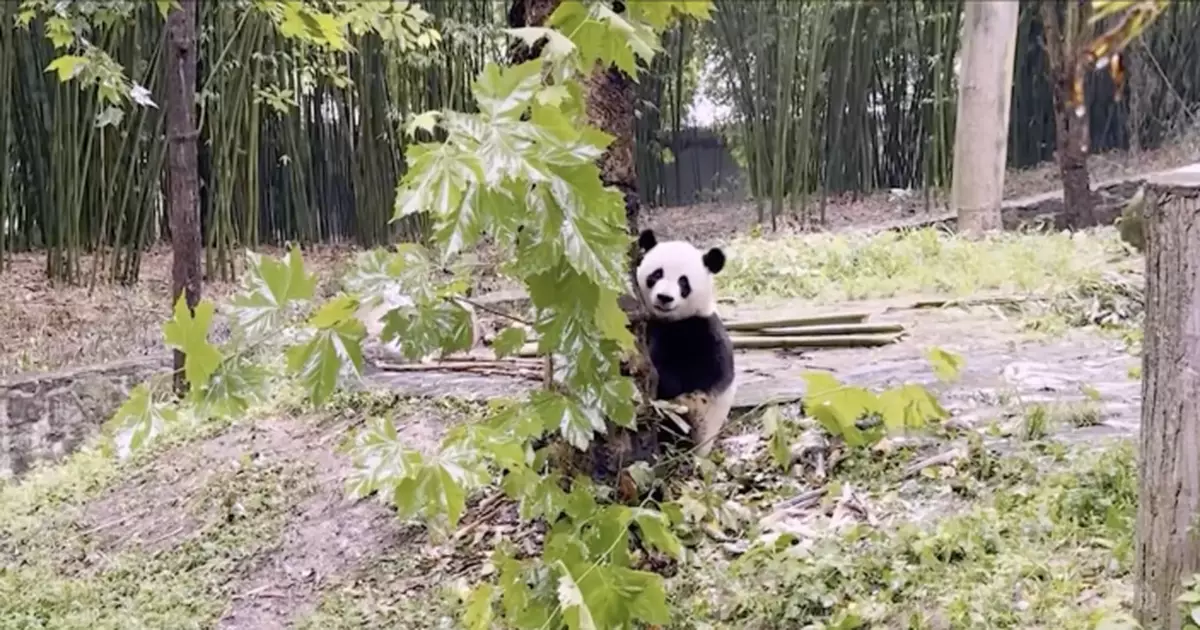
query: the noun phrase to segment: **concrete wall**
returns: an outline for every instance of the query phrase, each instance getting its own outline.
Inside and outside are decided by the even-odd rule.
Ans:
[[[153,375],[170,370],[171,358],[169,354],[159,355],[49,373],[31,374],[0,380],[0,478],[17,477],[39,462],[56,461],[76,450],[88,439],[98,434],[101,427],[124,401],[134,387]]]

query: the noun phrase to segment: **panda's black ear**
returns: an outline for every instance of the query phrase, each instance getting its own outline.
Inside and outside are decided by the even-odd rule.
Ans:
[[[645,229],[639,234],[638,243],[639,248],[644,252],[651,250],[657,245],[657,237],[651,229]]]
[[[724,267],[726,260],[724,252],[719,248],[714,247],[707,251],[702,258],[705,267],[714,275],[720,272]]]

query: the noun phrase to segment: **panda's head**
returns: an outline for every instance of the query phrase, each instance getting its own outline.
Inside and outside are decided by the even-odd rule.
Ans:
[[[726,257],[721,249],[713,248],[704,253],[686,241],[672,241],[658,242],[652,230],[646,229],[639,234],[638,243],[643,255],[636,272],[639,289],[653,316],[669,320],[678,320],[696,316],[707,317],[715,312],[716,298],[712,277],[723,269]]]

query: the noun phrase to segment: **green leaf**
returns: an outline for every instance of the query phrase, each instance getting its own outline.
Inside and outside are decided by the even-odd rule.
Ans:
[[[931,422],[943,420],[949,417],[949,413],[943,408],[932,394],[926,388],[913,384],[907,384],[883,392],[875,399],[875,409],[882,419],[888,432],[900,432],[907,428],[920,428]]]
[[[572,630],[599,630],[596,623],[580,588],[565,565],[558,563],[559,577],[557,592],[559,602],[562,607],[567,626]]]
[[[614,65],[635,79],[638,75],[637,57],[648,63],[661,48],[657,35],[649,24],[637,21],[629,21],[602,3],[586,4],[579,0],[564,0],[550,16],[548,25],[566,34],[579,50],[578,68],[581,73],[590,72],[597,62],[605,66]]]
[[[414,361],[435,351],[445,354],[469,350],[474,344],[474,327],[472,314],[459,303],[443,303],[418,309],[408,308],[393,309],[383,316],[384,327],[380,336],[381,342],[398,344],[403,356]]]
[[[422,458],[418,452],[405,448],[390,417],[368,418],[367,426],[356,434],[349,454],[354,465],[353,473],[347,483],[347,490],[353,498],[362,498],[385,487],[393,487],[401,481],[415,475],[422,463]]]
[[[547,430],[558,430],[566,441],[579,450],[585,450],[591,442],[594,432],[604,432],[606,429],[604,416],[595,409],[586,407],[574,400],[557,393],[540,391],[534,394],[533,402]]]
[[[110,106],[104,109],[96,116],[95,125],[98,129],[111,126],[118,126],[123,119],[124,113],[120,108]]]
[[[242,355],[234,355],[221,363],[202,390],[191,389],[189,396],[196,406],[197,412],[204,417],[217,418],[235,417],[244,415],[252,404],[264,400],[264,391],[267,383],[268,371],[261,366],[254,364]]]
[[[356,377],[361,375],[362,365],[361,341],[365,335],[365,330],[360,321],[350,319],[338,322],[320,330],[306,343],[287,348],[288,371],[298,376],[314,403],[321,404],[334,392],[344,373],[349,372]]]
[[[765,410],[762,418],[764,435],[768,440],[768,446],[770,454],[777,465],[786,472],[790,467],[792,462],[791,441],[791,436],[786,422],[777,406],[772,405]]]
[[[928,350],[927,357],[931,364],[937,377],[941,380],[947,382],[956,380],[963,364],[963,360],[961,356],[935,347]]]
[[[806,393],[804,399],[804,410],[815,419],[832,435],[842,437],[848,445],[857,447],[866,444],[865,438],[855,423],[869,410],[875,407],[874,397],[870,392],[862,388],[845,386],[829,373],[820,371],[810,371],[802,375],[806,383]]]
[[[110,420],[109,425],[114,431],[114,440],[118,457],[123,459],[143,448],[160,435],[178,418],[177,409],[172,405],[155,402],[149,388],[143,383],[133,389],[129,397],[118,409]]]
[[[620,307],[615,293],[606,292],[600,298],[595,315],[595,323],[601,334],[607,339],[615,341],[622,350],[632,349],[635,345],[636,341],[628,328],[629,321],[628,317]]]
[[[160,14],[164,19],[167,18],[170,10],[179,6],[177,0],[155,0],[156,6]]]
[[[85,57],[70,55],[64,55],[55,59],[49,64],[45,70],[46,72],[55,71],[60,82],[67,82],[79,75],[87,66],[89,62]]]
[[[214,311],[212,302],[204,300],[197,304],[193,314],[187,305],[185,294],[181,293],[175,304],[173,318],[164,324],[163,329],[166,345],[181,351],[185,354],[185,377],[192,388],[201,388],[207,385],[210,377],[218,368],[222,359],[222,355],[215,346],[208,342],[207,337]]]
[[[519,116],[528,106],[535,93],[541,87],[543,62],[538,58],[513,66],[502,67],[491,61],[485,66],[484,70],[472,85],[472,92],[483,116],[487,119],[494,119]]]
[[[492,626],[492,601],[494,588],[491,584],[481,583],[471,593],[463,610],[463,623],[467,630],[490,630]]]
[[[633,517],[639,528],[644,539],[653,547],[677,559],[681,557],[683,548],[681,543],[671,530],[669,521],[664,514],[651,510],[638,508],[633,510]]]
[[[283,324],[292,305],[312,298],[316,283],[315,275],[306,273],[299,249],[292,248],[285,256],[278,259],[262,256],[253,252],[247,252],[249,264],[242,281],[242,291],[232,299],[231,315],[235,326],[245,335],[252,338],[262,337],[271,334]]]
[[[515,326],[511,326],[506,328],[496,335],[492,342],[492,347],[497,357],[500,358],[513,355],[521,349],[525,343],[527,338],[527,332],[523,327]]]

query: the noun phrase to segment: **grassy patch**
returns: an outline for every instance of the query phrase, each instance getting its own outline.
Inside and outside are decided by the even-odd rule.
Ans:
[[[1099,619],[1119,611],[1132,555],[1132,530],[1136,501],[1136,476],[1132,445],[1123,443],[1109,447],[1064,451],[1027,467],[1027,474],[990,474],[990,487],[967,509],[920,526],[899,515],[899,527],[856,526],[842,532],[803,540],[793,546],[761,547],[732,562],[718,552],[705,553],[703,562],[682,572],[686,579],[672,580],[674,598],[681,608],[678,627],[743,628],[747,629],[888,627],[893,628],[1092,628]],[[1002,469],[1020,470],[1010,463]]]
[[[824,233],[764,239],[740,237],[731,242],[728,269],[717,278],[724,295],[748,300],[763,297],[812,299],[818,301],[875,298],[917,293],[965,296],[985,289],[1026,293],[1054,293],[1070,290],[1090,281],[1099,281],[1105,268],[1130,257],[1113,228],[1103,228],[1075,234],[1001,233],[975,241],[931,229],[865,235]]]
[[[457,627],[459,609],[448,585],[431,584],[415,585],[401,576],[419,575],[420,554],[410,548],[379,559],[354,579],[336,587],[327,589],[316,611],[296,624],[297,630],[357,630],[371,628],[395,628],[424,629]]]
[[[219,473],[194,499],[203,511],[220,516],[174,548],[164,551],[120,550],[108,553],[77,527],[75,501],[60,504],[57,510],[46,509],[36,521],[12,522],[7,515],[0,517],[0,528],[9,544],[0,578],[0,627],[73,629],[184,628],[212,627],[230,598],[229,586],[248,560],[273,545],[282,530],[291,506],[309,492],[312,474],[309,465],[277,462],[243,466]],[[121,526],[134,529],[137,522]]]

